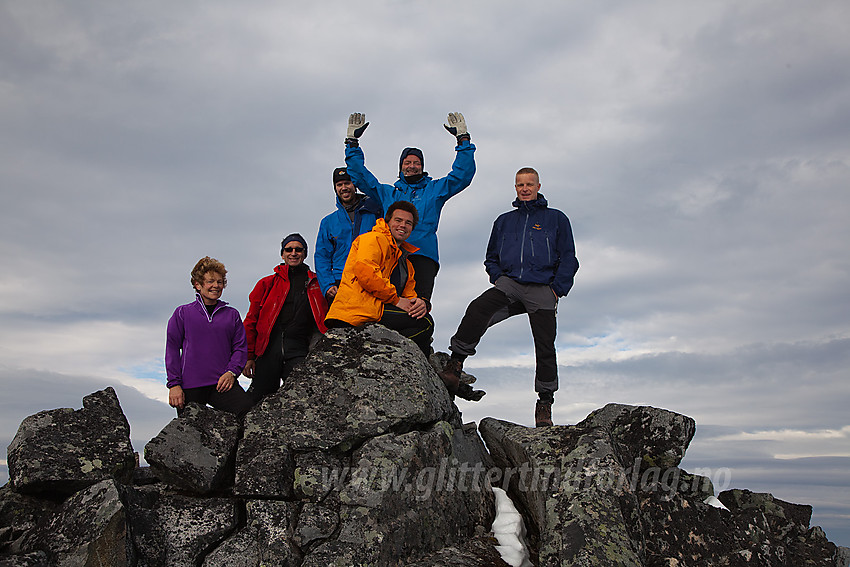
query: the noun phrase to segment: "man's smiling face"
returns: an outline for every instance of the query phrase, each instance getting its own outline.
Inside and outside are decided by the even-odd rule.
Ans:
[[[538,176],[532,173],[521,173],[516,175],[515,187],[517,194],[517,198],[521,201],[531,201],[536,200],[539,190],[541,186],[539,182]]]

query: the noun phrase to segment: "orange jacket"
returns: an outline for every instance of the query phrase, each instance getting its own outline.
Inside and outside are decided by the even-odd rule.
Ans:
[[[326,319],[337,319],[355,326],[378,321],[382,318],[385,303],[393,305],[399,300],[395,287],[390,281],[390,277],[402,255],[402,250],[392,236],[384,219],[378,219],[372,230],[361,235],[354,240],[346,261],[338,291],[330,307]],[[416,298],[415,290],[414,270],[410,261],[406,259],[408,277],[401,297]],[[417,252],[418,248],[403,241],[401,245],[407,253]]]

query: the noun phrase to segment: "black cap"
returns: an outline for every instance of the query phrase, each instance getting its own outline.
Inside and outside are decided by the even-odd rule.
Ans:
[[[333,185],[340,181],[352,181],[345,167],[341,167],[335,169],[333,173]]]

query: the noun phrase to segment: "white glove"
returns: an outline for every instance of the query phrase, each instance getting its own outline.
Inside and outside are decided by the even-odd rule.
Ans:
[[[444,126],[448,132],[457,137],[464,136],[469,136],[465,120],[462,114],[458,112],[459,113],[449,113],[447,118],[448,124],[444,124]]]
[[[368,126],[370,124],[365,121],[365,114],[359,113],[352,113],[349,118],[346,138],[352,138],[356,139],[360,137]]]

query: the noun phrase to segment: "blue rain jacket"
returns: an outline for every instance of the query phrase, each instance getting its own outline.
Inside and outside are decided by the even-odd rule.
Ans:
[[[371,231],[377,219],[382,217],[382,211],[379,203],[369,197],[362,198],[355,209],[353,221],[337,196],[336,201],[336,210],[324,217],[320,223],[314,255],[314,263],[322,293],[326,294],[329,288],[341,281],[343,271],[353,240],[361,234]]]
[[[361,147],[347,147],[345,152],[347,170],[355,186],[365,194],[379,201],[384,211],[394,202],[402,200],[412,202],[419,213],[419,222],[406,242],[421,249],[416,253],[423,255],[439,263],[437,232],[441,210],[448,199],[461,192],[471,183],[476,169],[474,159],[475,145],[465,140],[455,147],[456,155],[450,174],[437,180],[432,178],[426,174],[416,184],[408,184],[401,173],[394,185],[382,184],[365,166],[365,158]]]

